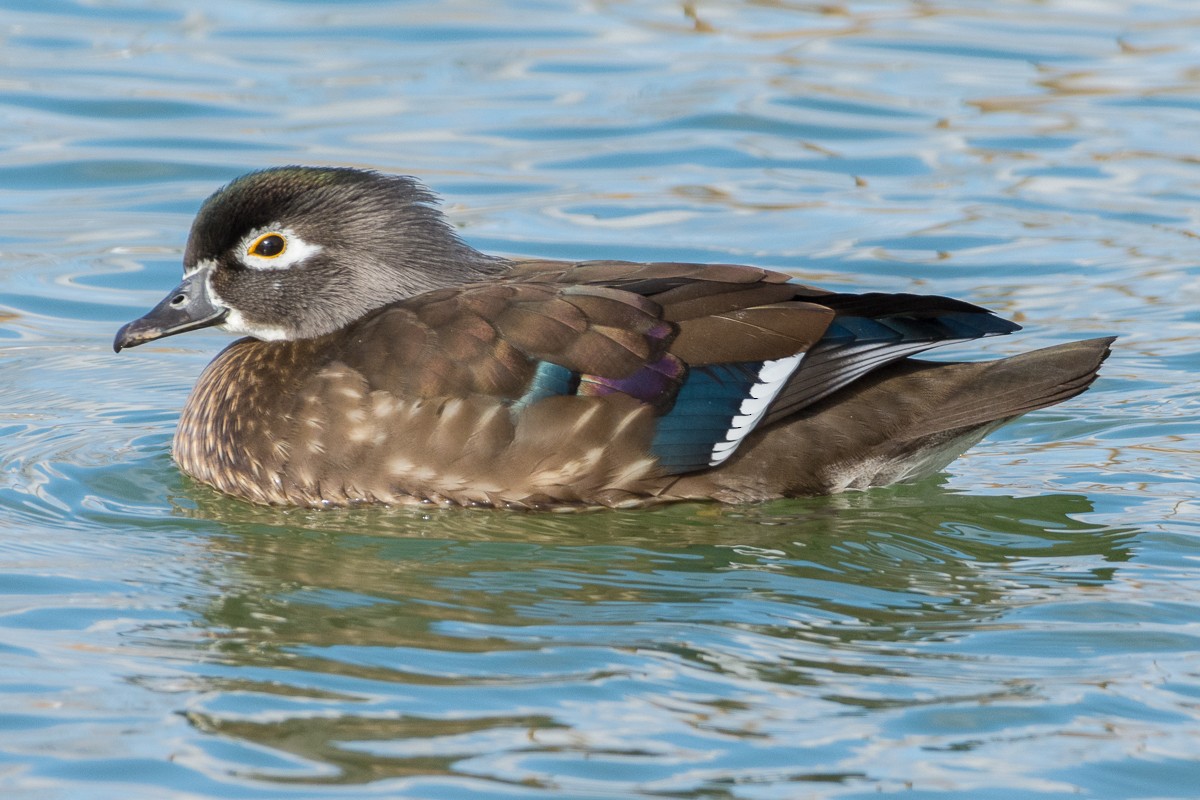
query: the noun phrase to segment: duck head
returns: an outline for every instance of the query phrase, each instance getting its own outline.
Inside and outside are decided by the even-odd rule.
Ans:
[[[184,280],[146,315],[122,327],[113,342],[116,351],[182,332],[211,326],[262,340],[310,339],[340,329],[375,309],[422,292],[481,279],[504,269],[505,261],[483,254],[461,241],[436,206],[435,196],[415,179],[349,168],[281,167],[251,173],[233,181],[206,200],[192,225],[183,260]]]

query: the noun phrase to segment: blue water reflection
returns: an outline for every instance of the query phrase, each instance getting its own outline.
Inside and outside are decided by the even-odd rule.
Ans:
[[[1193,797],[1200,782],[1198,678],[1197,330],[1197,19],[1190,1],[857,3],[355,2],[62,2],[8,2],[0,13],[0,142],[0,593],[0,795],[25,798],[636,797]],[[111,334],[174,286],[191,214],[215,187],[250,168],[296,162],[363,166],[420,175],[439,191],[462,234],[482,250],[547,257],[748,262],[834,288],[937,292],[989,305],[1026,326],[1020,334],[957,348],[968,359],[1118,332],[1122,338],[1099,383],[1083,397],[1000,430],[934,481],[873,492],[730,509],[696,505],[633,513],[549,515],[366,509],[332,514],[247,507],[183,479],[167,454],[176,418],[194,378],[226,339],[204,331],[113,356]]]

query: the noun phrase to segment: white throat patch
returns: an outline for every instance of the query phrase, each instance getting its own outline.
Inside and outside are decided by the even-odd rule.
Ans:
[[[205,274],[205,290],[210,302],[214,305],[228,309],[224,321],[216,327],[225,332],[236,335],[243,335],[264,341],[278,341],[291,338],[290,332],[283,327],[260,324],[247,321],[241,312],[233,308],[221,298],[213,286],[212,281],[212,268]],[[212,266],[212,262],[202,262],[190,275],[207,266]]]
[[[230,309],[225,319],[218,327],[222,331],[236,335],[245,335],[263,341],[279,341],[291,338],[290,332],[281,327],[253,323],[246,320],[242,314],[235,309]]]

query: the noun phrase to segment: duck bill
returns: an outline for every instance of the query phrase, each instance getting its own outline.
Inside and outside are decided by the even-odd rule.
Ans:
[[[115,352],[168,336],[219,324],[224,321],[229,312],[228,308],[214,301],[208,287],[209,268],[203,268],[189,275],[147,314],[123,326],[117,333],[113,344]]]

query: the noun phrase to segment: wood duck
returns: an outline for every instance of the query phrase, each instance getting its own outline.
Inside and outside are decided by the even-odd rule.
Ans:
[[[315,507],[370,503],[430,503],[515,507],[628,506],[680,500],[751,501],[873,487],[933,475],[999,424],[1074,396],[1092,384],[1112,338],[1076,342],[983,363],[927,362],[911,357],[933,347],[1016,331],[1020,327],[966,302],[936,295],[832,292],[793,282],[785,274],[739,265],[515,260],[486,255],[463,242],[440,213],[430,192],[414,179],[349,168],[280,167],[244,175],[213,194],[200,209],[186,245],[183,282],[149,313],[119,329],[115,350],[211,325],[242,336],[208,365],[186,403],[173,441],[174,458],[185,473],[225,493],[257,503]]]

